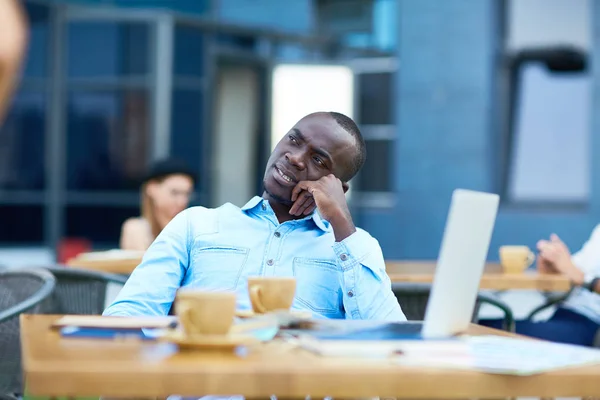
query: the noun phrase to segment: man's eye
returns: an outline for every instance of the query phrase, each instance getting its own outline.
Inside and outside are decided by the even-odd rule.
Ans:
[[[321,166],[325,166],[325,163],[318,157],[314,157],[315,162]]]
[[[289,137],[290,141],[291,141],[296,144],[298,144],[298,142],[296,138],[292,135],[289,135]]]

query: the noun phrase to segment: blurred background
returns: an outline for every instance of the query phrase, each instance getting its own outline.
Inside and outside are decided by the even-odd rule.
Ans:
[[[95,249],[117,248],[122,221],[139,213],[139,182],[151,162],[169,155],[186,160],[198,172],[199,180],[193,204],[214,207],[228,201],[240,206],[260,191],[264,167],[273,144],[304,114],[321,110],[345,112],[356,119],[367,141],[368,161],[360,175],[351,182],[350,203],[357,224],[379,239],[387,259],[436,259],[452,190],[462,188],[500,193],[502,202],[490,250],[489,260],[497,260],[500,244],[524,244],[534,248],[536,241],[556,232],[576,251],[600,219],[600,135],[600,86],[600,2],[583,0],[24,0],[31,27],[30,43],[22,80],[0,137],[0,258],[7,264],[53,262],[67,242],[83,238]]]

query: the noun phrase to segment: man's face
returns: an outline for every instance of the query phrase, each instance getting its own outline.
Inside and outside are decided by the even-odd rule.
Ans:
[[[354,137],[337,124],[334,118],[326,114],[313,114],[302,119],[282,138],[273,151],[268,161],[264,177],[264,183],[265,191],[274,199],[285,204],[292,204],[291,199],[292,191],[299,181],[315,181],[326,175],[333,174],[337,177],[343,177],[351,167],[356,151],[356,143]]]

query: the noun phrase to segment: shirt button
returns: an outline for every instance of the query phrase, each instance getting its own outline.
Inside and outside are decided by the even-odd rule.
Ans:
[[[267,265],[272,266],[274,263],[273,259],[269,259],[267,262]]]
[[[279,232],[275,232],[274,235],[277,239],[278,238],[281,236],[281,233]]]
[[[261,208],[262,206],[262,210],[266,210],[266,204],[264,203],[263,202]]]
[[[345,253],[340,255],[340,259],[343,261],[345,261],[349,258],[348,257]]]
[[[353,291],[350,291],[347,293],[348,297],[353,297],[354,295]]]

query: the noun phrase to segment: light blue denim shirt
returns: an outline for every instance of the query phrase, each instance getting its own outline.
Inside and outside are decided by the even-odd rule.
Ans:
[[[402,321],[406,319],[391,289],[390,280],[385,271],[384,259],[378,242],[361,228],[341,242],[335,242],[332,226],[316,212],[306,218],[279,223],[268,202],[259,197],[255,197],[242,208],[227,204],[215,209],[195,207],[183,211],[169,223],[146,252],[141,264],[135,269],[113,304],[105,310],[104,315],[124,316],[143,315],[167,315],[179,287],[191,287],[207,290],[236,292],[238,309],[251,309],[246,279],[251,276],[294,276],[298,282],[292,309],[310,311],[315,318],[375,319],[379,320]]]

